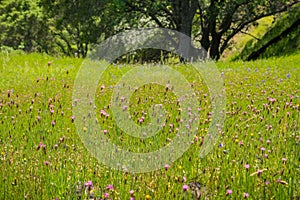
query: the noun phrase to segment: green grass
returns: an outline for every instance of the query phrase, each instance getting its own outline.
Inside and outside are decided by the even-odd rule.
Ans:
[[[0,199],[76,199],[75,187],[79,181],[83,183],[92,180],[94,196],[103,198],[106,192],[111,199],[130,199],[130,190],[134,190],[134,199],[145,199],[147,194],[153,199],[192,199],[192,187],[186,192],[181,188],[193,181],[201,183],[205,189],[201,198],[216,199],[243,199],[245,193],[250,194],[249,199],[289,199],[300,195],[300,133],[299,129],[300,113],[299,107],[300,77],[300,55],[248,62],[220,62],[216,64],[223,75],[227,96],[227,102],[225,127],[212,152],[200,160],[199,155],[202,139],[206,134],[209,124],[210,101],[205,97],[208,89],[191,66],[177,65],[171,66],[186,77],[189,82],[193,83],[195,92],[199,100],[199,105],[202,109],[199,116],[200,122],[194,143],[184,155],[174,163],[167,163],[171,168],[143,174],[132,174],[113,170],[98,162],[85,148],[75,130],[75,126],[72,120],[72,88],[77,73],[82,62],[80,59],[58,58],[35,54],[26,55],[1,53],[0,58],[0,154],[1,171],[0,176]],[[112,115],[104,117],[99,114],[102,109],[111,114],[109,103],[113,87],[126,72],[134,67],[134,65],[122,65],[122,67],[112,65],[103,75],[97,91],[97,107],[98,119],[108,131],[113,142],[132,151],[144,151],[157,149],[167,144],[168,138],[176,137],[168,125],[157,136],[142,141],[132,138],[121,131],[115,132],[117,128]],[[180,125],[175,121],[179,111],[174,103],[175,94],[165,91],[165,87],[157,85],[147,85],[138,89],[131,98],[131,110],[134,120],[139,119],[152,104],[161,102],[170,114],[167,123],[174,123],[175,128]],[[114,186],[113,191],[105,188],[110,184]],[[105,86],[104,92],[100,88],[100,84]],[[227,190],[232,190],[232,194],[226,194]],[[153,101],[146,101],[150,96]],[[38,147],[41,141],[44,146]],[[244,168],[249,163],[249,169]],[[273,104],[272,99],[277,99]],[[261,175],[257,170],[262,170]]]

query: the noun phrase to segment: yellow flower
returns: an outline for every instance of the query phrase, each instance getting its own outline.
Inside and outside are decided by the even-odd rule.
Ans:
[[[151,199],[151,197],[148,193],[145,197],[145,199]]]
[[[237,143],[240,141],[237,139],[234,141]]]
[[[254,136],[254,133],[249,134],[252,136]]]
[[[178,169],[182,169],[182,166],[180,165],[178,165]]]

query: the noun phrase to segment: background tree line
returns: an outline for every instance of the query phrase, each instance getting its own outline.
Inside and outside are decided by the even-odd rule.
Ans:
[[[106,0],[0,0],[0,44],[1,48],[10,47],[14,49],[21,49],[27,52],[44,52],[50,54],[58,54],[72,56],[85,57],[87,53],[94,45],[115,34],[122,31],[134,28],[151,27],[169,28],[183,33],[191,37],[193,42],[196,46],[204,48],[209,54],[211,58],[218,60],[224,52],[226,48],[228,48],[233,37],[239,33],[246,30],[258,20],[264,17],[275,15],[277,16],[284,12],[288,12],[297,7],[300,0],[237,0],[233,1],[229,0],[114,0],[112,1]],[[292,29],[299,26],[298,20],[297,23],[293,23],[294,28],[286,27]]]

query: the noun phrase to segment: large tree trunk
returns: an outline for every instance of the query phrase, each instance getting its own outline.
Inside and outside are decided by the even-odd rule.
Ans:
[[[210,47],[209,52],[210,58],[212,58],[214,60],[218,60],[220,57],[220,52],[219,47],[220,49],[220,44],[221,36],[218,34],[212,34],[212,38]]]
[[[196,51],[195,50],[192,45],[191,37],[193,20],[197,9],[198,3],[197,1],[193,0],[176,0],[172,1],[172,3],[173,8],[174,12],[174,17],[176,25],[176,30],[184,34],[189,37],[181,37],[178,46],[178,51],[181,55],[181,61],[183,61],[183,57],[187,58],[190,61],[194,59],[195,55],[194,55]]]

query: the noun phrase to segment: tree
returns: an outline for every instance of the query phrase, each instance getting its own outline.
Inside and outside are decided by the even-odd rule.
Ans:
[[[50,53],[51,49],[53,49],[51,42],[52,39],[49,30],[47,22],[43,16],[40,8],[37,6],[36,1],[32,0],[18,0],[14,1],[6,0],[1,2],[0,11],[0,25],[1,29],[0,38],[0,46],[7,46],[12,47],[15,49],[22,49],[28,52],[34,51]]]
[[[169,0],[165,1],[153,0],[118,0],[117,5],[123,7],[122,12],[132,12],[136,13],[135,17],[138,19],[143,17],[155,23],[159,27],[174,29],[187,35],[193,37],[194,40],[199,42],[204,49],[209,52],[210,57],[217,60],[228,46],[230,40],[238,33],[249,26],[256,21],[262,18],[284,12],[300,1],[300,0],[255,0],[251,1],[247,0],[237,0],[235,1],[227,0]]]
[[[97,42],[100,37],[104,37],[113,29],[111,28],[114,24],[114,20],[109,21],[109,18],[112,16],[109,9],[110,5],[109,1],[89,0],[90,1],[82,0],[71,1],[67,0],[41,0],[41,6],[43,7],[44,13],[48,18],[52,19],[53,29],[52,31],[56,38],[55,41],[65,55],[76,55],[79,57],[85,57],[87,54],[89,46],[90,45]]]

